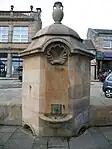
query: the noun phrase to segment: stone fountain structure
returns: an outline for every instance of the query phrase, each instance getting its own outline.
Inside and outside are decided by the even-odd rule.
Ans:
[[[56,2],[53,7],[53,14],[54,24],[51,25],[38,31],[28,48],[22,53],[23,59],[23,83],[22,106],[22,116],[23,126],[29,126],[32,130],[35,135],[44,136],[76,136],[79,131],[83,130],[88,127],[89,114],[90,92],[90,61],[95,57],[89,51],[84,48],[83,41],[80,37],[75,31],[68,27],[62,24],[61,21],[63,18],[63,6],[61,2]]]

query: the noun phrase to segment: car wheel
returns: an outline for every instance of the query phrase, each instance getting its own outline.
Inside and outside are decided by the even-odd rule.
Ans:
[[[112,98],[112,89],[106,89],[105,94],[106,97],[108,98]]]

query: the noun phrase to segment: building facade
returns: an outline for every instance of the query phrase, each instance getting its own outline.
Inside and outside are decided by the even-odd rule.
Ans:
[[[91,39],[90,41],[89,39],[87,40],[88,39],[84,40],[83,41],[83,42],[85,46],[86,49],[93,54],[94,54],[94,56],[95,58],[96,52],[96,50],[94,45]],[[91,61],[91,80],[95,80],[96,78],[96,63],[95,59],[94,59],[92,60]]]
[[[95,47],[96,51],[96,56],[94,62],[95,60],[96,68],[96,76],[97,78],[100,71],[102,72],[102,73],[109,70],[112,70],[112,30],[100,29],[93,29],[89,28],[87,34],[87,39],[88,39],[92,41]]]
[[[22,65],[22,59],[20,56],[20,52],[21,54],[22,50],[26,49],[31,42],[32,38],[36,33],[36,32],[42,28],[41,14],[41,10],[40,8],[36,8],[36,11],[33,11],[33,6],[30,6],[30,10],[28,11],[14,11],[14,6],[12,5],[10,11],[0,11],[0,77],[13,77],[17,76],[18,73],[17,72],[18,67]]]

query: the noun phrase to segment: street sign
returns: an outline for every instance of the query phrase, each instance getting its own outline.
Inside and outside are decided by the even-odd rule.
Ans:
[[[105,59],[104,58],[104,53],[100,51],[97,51],[96,54],[96,59],[101,60]]]

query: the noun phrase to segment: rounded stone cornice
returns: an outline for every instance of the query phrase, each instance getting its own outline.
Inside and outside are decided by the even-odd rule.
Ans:
[[[36,35],[31,39],[36,40],[34,39],[39,38],[43,36],[59,36],[57,37],[62,36],[71,36],[76,39],[80,41],[82,41],[82,40],[78,34],[72,29],[62,24],[53,24],[49,26],[42,29],[36,33]]]
[[[46,40],[46,41],[43,45],[41,51],[44,52],[48,45],[51,45],[49,44],[57,42],[64,43],[68,48],[69,49],[71,50],[75,48],[69,43],[71,42],[67,42],[69,41],[65,39],[60,37],[61,38],[54,37],[56,38],[52,38],[48,40]]]

